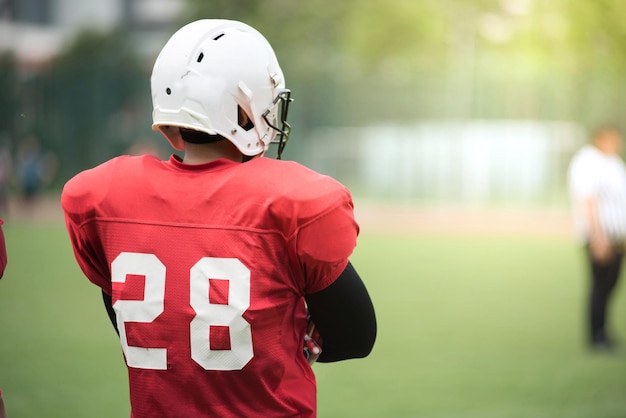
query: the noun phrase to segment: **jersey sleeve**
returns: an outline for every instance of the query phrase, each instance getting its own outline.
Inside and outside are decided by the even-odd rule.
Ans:
[[[315,217],[300,227],[296,239],[296,251],[299,263],[304,276],[305,290],[306,294],[317,292],[324,289],[334,282],[348,264],[348,260],[356,245],[356,241],[359,231],[359,227],[354,217],[352,199],[347,189],[337,184],[337,190],[326,197],[327,207]]]
[[[75,258],[82,271],[89,280],[101,288],[107,294],[111,295],[111,287],[109,267],[96,231],[94,219],[96,212],[96,208],[107,185],[106,175],[102,175],[103,169],[92,169],[80,173],[65,184],[61,197],[61,202],[65,218],[66,225]]]

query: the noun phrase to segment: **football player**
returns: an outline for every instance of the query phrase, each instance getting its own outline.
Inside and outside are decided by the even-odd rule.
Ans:
[[[62,204],[75,257],[86,277],[102,289],[104,300],[117,330],[128,371],[132,417],[314,417],[316,413],[316,381],[309,361],[330,362],[368,356],[376,339],[375,312],[366,287],[349,260],[355,246],[359,228],[354,218],[351,194],[340,182],[294,163],[264,156],[270,144],[276,142],[279,159],[291,129],[286,121],[291,95],[272,47],[258,31],[238,21],[206,19],[190,23],[177,31],[164,46],[154,64],[151,80],[153,107],[153,129],[160,131],[175,150],[182,152],[163,161],[153,156],[120,156],[75,176],[63,187]]]

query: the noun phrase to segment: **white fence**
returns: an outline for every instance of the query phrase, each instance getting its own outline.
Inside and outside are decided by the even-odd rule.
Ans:
[[[307,151],[304,162],[311,167],[337,178],[352,187],[356,192],[383,198],[476,204],[489,203],[494,201],[535,203],[565,196],[564,190],[567,165],[572,155],[586,140],[586,133],[582,126],[572,122],[504,121],[487,121],[477,120],[464,122],[426,122],[413,125],[382,125],[363,128],[329,128],[316,130],[306,140]]]

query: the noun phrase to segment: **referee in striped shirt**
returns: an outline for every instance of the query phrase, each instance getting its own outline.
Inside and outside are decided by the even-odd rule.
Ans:
[[[589,342],[593,348],[613,348],[615,343],[607,329],[607,314],[610,298],[619,278],[626,239],[626,166],[621,158],[622,138],[618,130],[611,127],[604,127],[595,132],[590,143],[576,153],[570,164],[568,172],[568,182],[573,205],[574,224],[578,235],[585,246],[591,278],[588,311],[588,330]]]

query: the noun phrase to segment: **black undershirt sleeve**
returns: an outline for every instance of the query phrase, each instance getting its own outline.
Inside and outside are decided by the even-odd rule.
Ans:
[[[350,262],[336,281],[324,290],[305,296],[311,318],[320,333],[322,340],[322,352],[317,362],[331,362],[354,358],[366,357],[371,352],[376,338],[377,326],[374,308],[366,287]]]
[[[117,327],[116,316],[114,309],[113,311],[112,302],[112,297],[104,292],[103,290],[102,292],[102,296],[105,307],[110,320],[115,330],[119,337],[119,332]]]

